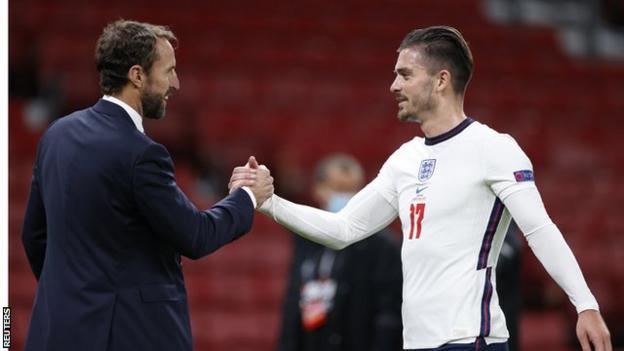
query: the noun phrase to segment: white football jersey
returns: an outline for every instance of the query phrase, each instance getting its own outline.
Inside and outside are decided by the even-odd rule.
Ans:
[[[509,337],[504,316],[499,306],[495,283],[495,266],[511,217],[502,202],[510,194],[529,187],[535,187],[531,163],[514,139],[471,119],[467,119],[450,131],[432,139],[417,137],[401,146],[384,164],[377,177],[371,184],[398,212],[402,225],[403,236],[402,255],[404,283],[403,298],[404,348],[409,349],[434,347],[447,343],[470,343],[480,336],[488,342],[503,342]]]
[[[495,283],[495,267],[512,212],[531,249],[547,271],[566,293],[579,312],[589,309],[598,310],[598,305],[587,285],[574,256],[557,227],[548,216],[535,185],[530,161],[511,137],[497,132],[482,124],[466,119],[450,131],[434,138],[415,138],[401,146],[384,164],[377,178],[357,193],[341,211],[333,213],[294,203],[274,195],[260,206],[260,210],[280,223],[306,238],[335,249],[340,249],[369,236],[386,226],[399,216],[403,227],[402,261],[403,265],[403,316],[405,349],[432,348],[448,343],[471,343],[482,337],[488,343],[505,341],[508,337],[505,319],[499,306]]]

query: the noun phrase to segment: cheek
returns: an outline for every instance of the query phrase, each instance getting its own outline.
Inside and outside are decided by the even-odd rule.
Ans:
[[[160,79],[159,83],[159,87],[161,88],[168,89],[170,80],[169,81],[169,77],[165,76],[164,76]]]
[[[163,95],[167,92],[168,88],[168,84],[166,82],[158,81],[153,85],[152,90],[153,93],[159,95]]]
[[[431,89],[431,85],[425,80],[414,81],[409,87],[408,90],[409,91],[411,96],[415,97],[419,97],[425,95],[423,94],[428,94],[428,93]]]
[[[417,83],[411,83],[413,84],[406,85],[404,90],[406,93],[407,97],[411,100],[417,100],[421,93],[421,87],[422,86]]]
[[[157,75],[159,76],[154,76],[151,81],[151,90],[154,91],[158,91],[162,90],[168,86],[168,79],[166,75]]]

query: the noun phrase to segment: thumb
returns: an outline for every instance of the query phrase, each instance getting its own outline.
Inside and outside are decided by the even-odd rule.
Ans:
[[[251,169],[258,169],[259,166],[257,161],[254,156],[250,156],[250,157],[247,164]]]

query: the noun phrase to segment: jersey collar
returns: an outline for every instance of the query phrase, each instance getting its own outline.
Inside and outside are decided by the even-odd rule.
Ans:
[[[447,140],[455,136],[461,132],[470,125],[474,120],[469,117],[464,119],[461,123],[449,131],[435,137],[429,138],[425,137],[425,145],[434,145]]]

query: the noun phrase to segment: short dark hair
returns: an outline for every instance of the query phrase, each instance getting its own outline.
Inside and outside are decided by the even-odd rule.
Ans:
[[[149,72],[156,58],[156,44],[158,38],[164,38],[171,42],[178,41],[175,35],[168,27],[120,19],[108,24],[104,29],[96,44],[95,57],[96,67],[100,77],[100,87],[103,94],[109,95],[119,92],[128,83],[127,74],[132,65],[139,65]]]
[[[322,183],[326,182],[329,175],[329,170],[333,168],[337,168],[344,173],[355,172],[364,175],[364,170],[358,161],[353,157],[349,155],[341,153],[337,153],[328,156],[321,160],[316,167],[313,174],[314,182],[317,183]]]
[[[464,94],[466,87],[472,76],[474,68],[473,57],[468,45],[459,31],[453,27],[445,26],[434,26],[426,28],[413,30],[405,36],[397,52],[417,46],[421,47],[426,58],[431,61],[430,72],[435,72],[441,69],[448,69],[452,76],[452,85],[456,93]]]

